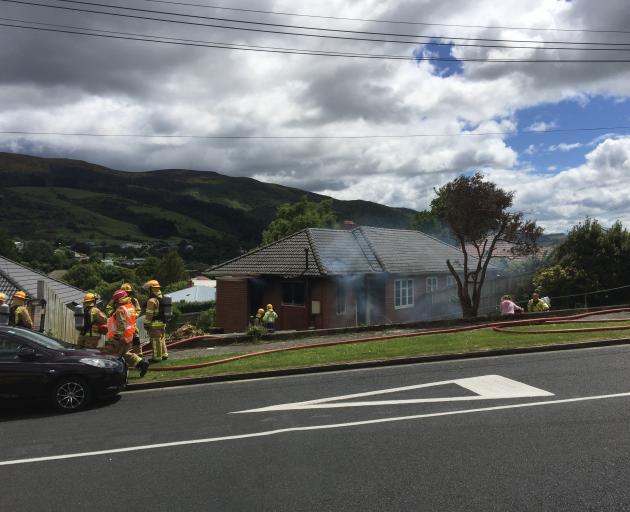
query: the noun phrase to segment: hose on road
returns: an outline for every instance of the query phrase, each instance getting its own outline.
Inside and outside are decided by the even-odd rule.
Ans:
[[[537,325],[553,323],[582,323],[594,322],[594,320],[582,320],[586,317],[624,312],[630,312],[630,307],[625,307],[577,314],[569,316],[553,317],[543,317],[495,322],[453,328],[417,331],[408,333],[343,340],[258,351],[216,360],[186,365],[157,367],[150,367],[148,371],[157,371],[164,372],[190,370],[219,365],[250,358],[276,353],[342,345],[375,341],[384,341],[395,339],[462,332],[491,328],[495,331],[514,334],[542,334],[586,332],[630,329],[630,325],[626,326],[597,327],[574,329],[561,329],[537,331],[527,331],[506,329],[506,327],[513,327],[531,325]],[[188,338],[167,344],[168,348],[178,347],[196,341],[217,338],[217,336],[207,335]],[[599,320],[599,322],[610,322],[619,321],[619,319],[612,320]],[[147,354],[153,352],[149,350]]]

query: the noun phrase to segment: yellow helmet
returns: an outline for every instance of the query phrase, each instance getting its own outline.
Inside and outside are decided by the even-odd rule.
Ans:
[[[91,303],[96,301],[97,297],[98,296],[94,293],[89,292],[85,294],[83,301],[85,303]]]
[[[4,302],[5,300],[6,302],[6,294],[0,292],[0,301]]]
[[[27,297],[27,295],[25,291],[19,290],[20,291],[16,291],[13,297],[14,298],[25,300]]]
[[[148,289],[153,288],[161,288],[160,284],[157,280],[153,279],[145,283],[144,288]]]
[[[273,310],[273,305],[271,304],[267,304],[267,310]]]
[[[133,286],[129,283],[123,283],[120,288],[120,289],[124,290],[128,292],[133,292]]]

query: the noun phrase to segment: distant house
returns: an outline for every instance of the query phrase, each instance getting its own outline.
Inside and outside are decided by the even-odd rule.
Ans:
[[[67,341],[76,341],[76,332],[74,328],[74,318],[71,306],[75,304],[81,304],[84,296],[84,291],[6,258],[0,256],[0,292],[6,293],[9,302],[17,290],[24,290],[30,299],[29,308],[36,328],[51,332],[56,336]],[[43,318],[44,326],[40,325]]]
[[[357,227],[345,230],[325,229],[305,229],[271,244],[256,249],[211,269],[206,273],[217,280],[216,324],[228,332],[242,332],[247,328],[249,315],[270,302],[279,314],[277,329],[331,328],[369,324],[388,324],[458,315],[459,308],[455,294],[455,282],[446,265],[446,260],[450,259],[456,269],[461,269],[463,254],[456,248],[418,231],[363,227]]]
[[[533,255],[529,254],[527,255],[519,254],[515,247],[515,245],[509,242],[503,241],[498,241],[495,246],[492,257],[492,260],[504,262],[512,261],[517,262],[522,262],[527,260],[533,256],[542,257],[546,255],[549,249],[545,247],[538,247],[538,250]],[[468,255],[476,255],[476,248],[471,244],[467,244],[466,248]],[[488,244],[491,242],[488,239]]]
[[[189,287],[173,292],[166,294],[168,296],[172,298],[173,303],[183,302],[187,303],[196,302],[206,302],[215,300],[216,296],[216,289],[208,286],[194,285],[196,286]]]
[[[190,286],[203,286],[207,287],[216,288],[216,281],[208,278],[209,277],[203,276],[195,276],[190,279]]]

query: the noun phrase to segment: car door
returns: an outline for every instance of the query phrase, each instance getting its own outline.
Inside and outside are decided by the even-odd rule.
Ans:
[[[51,374],[52,366],[48,364],[49,355],[40,349],[20,339],[0,334],[0,397],[5,398],[41,396],[46,393],[46,384],[54,374]]]

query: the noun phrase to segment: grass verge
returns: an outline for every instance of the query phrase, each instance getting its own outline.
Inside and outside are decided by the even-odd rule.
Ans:
[[[630,336],[630,330],[577,333],[535,334],[512,334],[495,332],[490,329],[482,329],[476,331],[405,338],[332,346],[269,354],[204,368],[189,370],[160,372],[156,371],[149,372],[142,380],[151,381],[218,375],[235,374],[349,362],[354,362],[416,356],[456,353],[558,344],[605,339],[618,339]],[[239,354],[234,353],[184,359],[170,360],[155,364],[154,368],[186,365],[227,358]],[[525,330],[569,329],[574,328],[612,326],[612,323],[598,323],[552,324],[522,327]],[[137,373],[131,372],[130,383],[139,382]],[[613,324],[630,326],[630,321]]]

